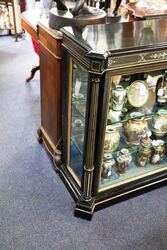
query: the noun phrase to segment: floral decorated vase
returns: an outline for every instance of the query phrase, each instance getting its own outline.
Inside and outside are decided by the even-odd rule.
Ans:
[[[123,129],[125,137],[126,143],[129,144],[139,145],[140,143],[141,138],[145,135],[148,129],[148,125],[143,113],[139,112],[130,112],[132,113],[128,114],[127,119],[123,126]]]
[[[120,142],[120,135],[118,131],[114,125],[108,125],[106,128],[105,136],[104,145],[104,152],[107,153],[107,152],[111,153],[115,151],[118,147]]]

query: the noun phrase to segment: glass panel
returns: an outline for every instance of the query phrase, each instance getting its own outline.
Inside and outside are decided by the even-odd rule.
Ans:
[[[138,74],[117,76],[110,76],[110,86],[108,107],[107,122],[105,133],[103,159],[101,170],[100,189],[109,188],[112,186],[116,186],[151,174],[157,172],[167,169],[167,157],[166,153],[167,133],[167,81],[166,72],[162,71],[158,71],[154,72],[146,72]]]
[[[70,164],[75,174],[81,182],[82,170],[83,153],[84,139],[85,122],[86,104],[87,89],[88,81],[88,74],[86,70],[82,67],[74,63],[73,62],[72,69],[72,90],[71,121],[71,135],[70,139],[71,143],[70,152]]]

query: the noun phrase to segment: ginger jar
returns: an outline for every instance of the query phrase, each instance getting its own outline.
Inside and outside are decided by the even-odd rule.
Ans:
[[[129,144],[139,145],[140,143],[141,138],[146,135],[146,133],[148,129],[148,125],[143,113],[139,112],[131,112],[127,117],[127,121],[124,123],[123,128],[124,133],[125,137],[126,143]]]

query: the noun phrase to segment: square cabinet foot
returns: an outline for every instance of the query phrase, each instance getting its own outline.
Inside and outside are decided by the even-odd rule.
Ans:
[[[87,201],[82,198],[80,198],[76,204],[75,210],[74,211],[74,215],[77,217],[83,218],[84,219],[91,220],[93,216],[95,206],[95,202],[94,198],[91,198],[91,200]]]

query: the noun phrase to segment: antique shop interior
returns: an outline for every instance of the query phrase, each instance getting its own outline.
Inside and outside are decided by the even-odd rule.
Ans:
[[[131,250],[167,250],[167,240],[167,74],[167,0],[6,0],[0,2],[0,107],[1,120],[0,127],[1,140],[0,153],[1,157],[0,178],[0,250],[57,250],[61,249]]]

